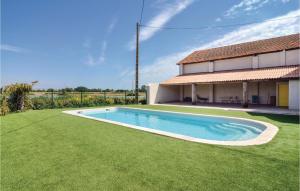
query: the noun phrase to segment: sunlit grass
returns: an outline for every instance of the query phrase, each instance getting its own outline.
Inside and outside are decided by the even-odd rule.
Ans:
[[[269,122],[281,128],[273,141],[267,144],[259,146],[239,147],[219,146],[194,143],[152,134],[124,127],[63,114],[60,110],[50,110],[30,111],[23,113],[10,114],[1,118],[1,190],[73,190],[179,190],[299,190],[299,178],[298,170],[299,166],[299,117],[277,115],[253,114],[244,112],[159,106],[134,106],[146,108],[242,117]]]

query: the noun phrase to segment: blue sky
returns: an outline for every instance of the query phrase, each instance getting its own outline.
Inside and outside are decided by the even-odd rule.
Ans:
[[[51,88],[75,87],[81,85],[92,88],[126,88],[131,89],[134,77],[133,73],[135,61],[134,41],[135,29],[135,24],[140,18],[142,0],[50,0],[46,1],[34,0],[1,0],[2,31],[1,50],[1,85],[17,82],[30,82],[36,80],[40,81],[35,88]],[[199,30],[162,30],[155,28],[141,28],[140,61],[140,68],[141,84],[162,81],[178,73],[176,62],[195,50],[284,35],[299,32],[300,13],[298,0],[228,0],[224,1],[216,0],[145,0],[142,24],[160,27],[193,27],[231,25],[256,21],[258,23],[240,26]]]

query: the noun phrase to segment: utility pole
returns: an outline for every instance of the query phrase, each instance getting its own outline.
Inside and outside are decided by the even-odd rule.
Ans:
[[[139,28],[140,26],[138,22],[136,24],[136,65],[135,70],[136,68],[135,75],[135,101],[137,105],[139,101]]]

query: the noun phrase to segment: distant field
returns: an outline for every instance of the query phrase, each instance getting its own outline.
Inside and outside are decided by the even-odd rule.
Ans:
[[[98,96],[115,97],[125,97],[125,92],[83,92],[83,95],[84,97],[89,96]],[[66,92],[64,93],[55,91],[53,94],[55,97],[60,96],[76,96],[80,97],[81,96],[81,92]],[[52,92],[31,92],[30,95],[32,97],[36,97],[43,96],[50,97],[52,94]],[[144,97],[146,96],[145,92],[139,92],[139,97]],[[133,97],[132,93],[128,91],[127,93],[126,91],[126,96],[129,97]]]

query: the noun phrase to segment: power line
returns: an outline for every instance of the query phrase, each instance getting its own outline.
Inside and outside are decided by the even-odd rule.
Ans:
[[[141,25],[142,21],[143,14],[144,6],[144,0],[142,0],[142,5],[140,18],[140,22],[139,22]]]
[[[248,25],[262,22],[264,21],[252,21],[254,22],[241,23],[229,25],[219,25],[211,26],[193,27],[161,27],[145,25],[139,25],[142,27],[151,28],[155,28],[165,30],[203,30],[208,29],[221,28],[225,28],[239,26]],[[275,21],[289,19],[293,18],[300,17],[300,14],[299,16],[289,17],[279,19],[275,19],[265,20],[266,21]]]

